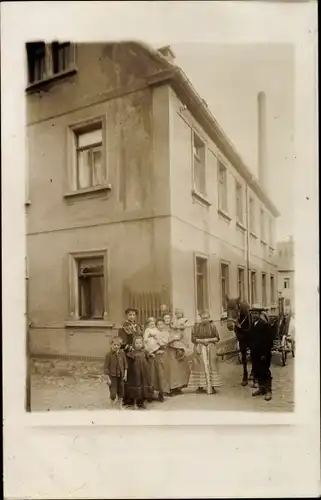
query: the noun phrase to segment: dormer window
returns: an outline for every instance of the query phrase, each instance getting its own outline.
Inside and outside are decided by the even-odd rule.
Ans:
[[[30,42],[26,44],[28,71],[28,86],[34,86],[38,84],[44,83],[50,80],[69,73],[75,71],[75,46],[69,42],[59,43],[61,42],[46,43],[42,41],[37,42]]]

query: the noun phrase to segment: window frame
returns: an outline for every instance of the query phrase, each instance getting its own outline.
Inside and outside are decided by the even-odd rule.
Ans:
[[[106,115],[100,115],[71,124],[67,128],[67,169],[66,176],[65,197],[103,191],[111,189],[108,179],[109,169],[108,171],[107,152],[107,142],[108,140],[106,130]],[[101,129],[102,131],[102,144],[101,148],[102,152],[102,166],[104,177],[104,183],[102,184],[85,188],[79,188],[78,164],[77,151],[85,148],[77,148],[77,137],[82,133],[86,133],[92,130]],[[88,149],[94,149],[93,144]]]
[[[57,42],[59,41],[54,41],[47,43],[42,40],[37,42],[28,42],[29,45],[33,43],[44,43],[44,50],[45,54],[44,59],[45,67],[44,76],[39,79],[31,81],[30,76],[30,70],[31,58],[28,52],[27,43],[26,46],[26,51],[27,55],[26,59],[27,69],[27,90],[32,90],[33,88],[41,86],[51,81],[74,73],[77,71],[76,60],[76,44],[69,41]],[[70,61],[68,66],[66,69],[55,72],[54,69],[54,48],[55,44],[64,45],[70,45]]]
[[[228,202],[228,170],[226,165],[221,158],[218,158],[217,172],[218,178],[218,210],[224,214],[228,214],[229,205]],[[224,189],[224,198],[225,206],[223,206],[222,201],[222,193],[221,189]],[[224,172],[224,182],[221,182],[221,173]]]
[[[241,301],[242,301],[246,300],[245,293],[246,288],[245,279],[245,267],[243,266],[237,266],[237,289],[238,297],[240,297]],[[243,279],[242,291],[241,293],[240,284],[240,278],[239,280],[240,275],[240,271],[242,271]]]
[[[276,286],[275,275],[271,274],[270,275],[270,303],[271,305],[275,305],[276,303]],[[273,287],[272,285],[273,282]]]
[[[290,279],[289,277],[285,277],[283,280],[283,289],[285,289],[289,290],[290,288]],[[284,285],[287,284],[287,286]]]
[[[223,317],[227,315],[226,298],[226,296],[229,296],[230,288],[230,262],[229,262],[225,260],[220,260],[220,286],[221,306],[221,316]],[[227,269],[228,273],[227,279],[225,278],[226,280],[225,293],[223,298],[223,289],[222,285],[223,277],[222,270],[223,266]]]
[[[109,317],[109,275],[109,252],[107,248],[103,248],[101,249],[97,249],[73,252],[68,254],[68,268],[69,304],[68,319],[67,323],[74,322],[81,325],[81,324],[91,326],[98,326],[101,324],[105,324]],[[104,305],[104,313],[102,319],[84,318],[80,318],[79,295],[79,280],[78,265],[81,260],[95,258],[97,257],[103,258],[104,280],[104,295],[103,299]]]
[[[252,269],[251,271],[250,269],[250,300],[251,306],[255,305],[257,302],[257,271]],[[255,293],[255,297],[254,298],[253,296],[252,281],[252,277],[253,275],[255,279],[254,282],[255,286],[254,289]],[[255,302],[253,299],[255,298]]]
[[[196,315],[201,313],[203,311],[198,311],[198,298],[197,275],[197,261],[198,259],[202,260],[206,262],[206,272],[205,283],[203,293],[205,290],[205,295],[206,303],[203,309],[210,312],[210,260],[208,255],[200,253],[194,253],[194,266],[195,300],[195,311]]]
[[[193,191],[197,194],[203,197],[207,198],[207,191],[206,187],[207,183],[207,177],[206,173],[207,167],[207,145],[206,141],[198,132],[191,128],[192,154],[192,163]],[[196,180],[197,176],[195,174],[196,170],[195,165],[195,156],[199,160],[203,170],[203,186],[198,186]],[[201,161],[201,157],[195,154],[195,140],[199,142],[201,147],[203,148],[203,156],[204,154],[203,162],[203,166]]]
[[[254,197],[253,196],[249,196],[249,220],[250,232],[252,235],[256,235],[256,201]]]
[[[237,180],[235,180],[235,191],[236,211],[236,221],[242,225],[244,224],[244,213],[243,192],[243,187],[241,183]],[[238,202],[238,201],[240,202],[240,207]]]
[[[262,272],[261,275],[261,299],[262,307],[267,307],[268,303],[267,296],[267,274],[266,272]],[[263,288],[263,282],[265,286]]]
[[[261,207],[260,210],[260,231],[261,241],[262,243],[266,243],[267,242],[266,227],[266,214],[264,208]]]

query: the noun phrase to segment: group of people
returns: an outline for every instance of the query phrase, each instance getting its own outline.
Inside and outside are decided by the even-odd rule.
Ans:
[[[105,359],[104,370],[109,388],[111,403],[113,408],[131,407],[145,410],[147,403],[157,400],[162,403],[166,397],[172,397],[181,393],[184,388],[189,387],[199,393],[216,394],[217,390],[222,384],[219,372],[216,351],[216,343],[220,340],[217,330],[208,313],[204,312],[192,328],[191,341],[194,345],[190,366],[188,347],[185,340],[185,332],[187,321],[182,310],[176,310],[174,316],[163,305],[161,317],[148,319],[145,329],[137,323],[137,310],[129,307],[125,312],[127,318],[119,330],[118,335],[111,340],[111,348]]]

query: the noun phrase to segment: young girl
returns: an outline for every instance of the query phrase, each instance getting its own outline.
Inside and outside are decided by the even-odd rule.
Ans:
[[[152,399],[153,393],[150,368],[147,358],[147,354],[144,349],[144,344],[143,337],[135,337],[131,350],[127,353],[127,357],[132,361],[128,364],[127,385],[126,383],[127,395],[129,402],[128,406],[135,406],[140,409],[145,409],[145,402]]]
[[[166,331],[167,329],[169,340],[168,338],[167,356],[168,372],[170,392],[171,395],[181,394],[183,388],[187,387],[189,376],[189,369],[188,362],[185,356],[185,351],[186,347],[183,341],[184,335],[184,329],[174,330],[172,327],[172,318],[170,314],[165,314],[163,317]],[[182,357],[182,351],[184,351],[184,355]]]
[[[191,340],[194,345],[194,352],[192,362],[192,367],[189,382],[189,387],[195,389],[197,393],[201,393],[216,394],[216,388],[221,386],[222,384],[218,369],[218,362],[216,352],[216,344],[220,339],[217,330],[208,313],[204,312],[201,316],[201,322],[194,325],[192,332]]]
[[[106,356],[104,366],[104,370],[109,388],[112,408],[117,407],[122,410],[122,405],[124,393],[124,384],[127,378],[127,372],[128,366],[126,356],[123,350],[121,350],[121,339],[118,337],[114,337],[111,342],[111,350]],[[116,401],[116,396],[119,399]]]

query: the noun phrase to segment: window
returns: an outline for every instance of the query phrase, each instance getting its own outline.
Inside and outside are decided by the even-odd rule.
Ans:
[[[229,294],[229,265],[225,263],[221,263],[221,296],[222,312],[226,312],[227,310],[227,305],[226,298]]]
[[[194,182],[194,186],[196,191],[202,194],[206,194],[206,190],[205,159],[205,145],[203,141],[193,132],[193,162]]]
[[[28,71],[28,82],[30,85],[42,82],[62,73],[75,69],[75,56],[74,45],[69,42],[60,43],[56,42],[50,43],[49,44],[42,42],[32,42],[26,44]]]
[[[227,170],[223,163],[219,160],[218,168],[219,184],[219,188],[218,199],[219,207],[222,211],[226,212],[228,211],[227,196]]]
[[[290,287],[290,279],[288,278],[284,278],[284,289],[289,289]]]
[[[251,303],[252,305],[256,303],[257,301],[257,288],[256,277],[256,273],[255,271],[251,271],[250,275],[251,291]]]
[[[200,257],[196,257],[196,299],[197,313],[201,314],[203,311],[207,310],[209,306],[208,299],[208,259]]]
[[[260,217],[261,235],[261,239],[262,241],[266,241],[265,223],[265,216],[264,211],[262,208],[260,211]]]
[[[238,267],[238,295],[241,300],[245,300],[245,281],[244,277],[245,275],[244,268],[240,267]]]
[[[107,250],[101,250],[103,251],[81,252],[74,254],[70,254],[70,317],[77,320],[89,320],[93,321],[106,319],[108,309],[108,305],[107,301],[108,297],[107,276]]]
[[[249,201],[249,207],[250,231],[255,234],[256,230],[255,225],[256,225],[255,216],[255,203],[253,198],[250,198]]]
[[[275,280],[273,275],[271,275],[270,278],[270,301],[271,305],[275,303],[276,299],[275,294]]]
[[[262,273],[262,306],[265,307],[267,306],[267,291],[266,274],[264,273]]]
[[[73,130],[74,138],[74,166],[73,164],[75,182],[74,182],[76,190],[80,190],[102,186],[106,183],[106,170],[104,152],[104,131],[102,120],[93,123],[87,126]]]
[[[97,257],[91,259],[87,258],[78,260],[78,282],[79,290],[78,294],[79,300],[79,315],[80,319],[102,319],[104,315],[104,272],[103,257]]]
[[[274,242],[273,225],[273,221],[271,217],[269,217],[269,243],[270,247],[274,248]]]
[[[243,223],[243,196],[242,187],[240,183],[236,182],[236,211],[237,221]]]

